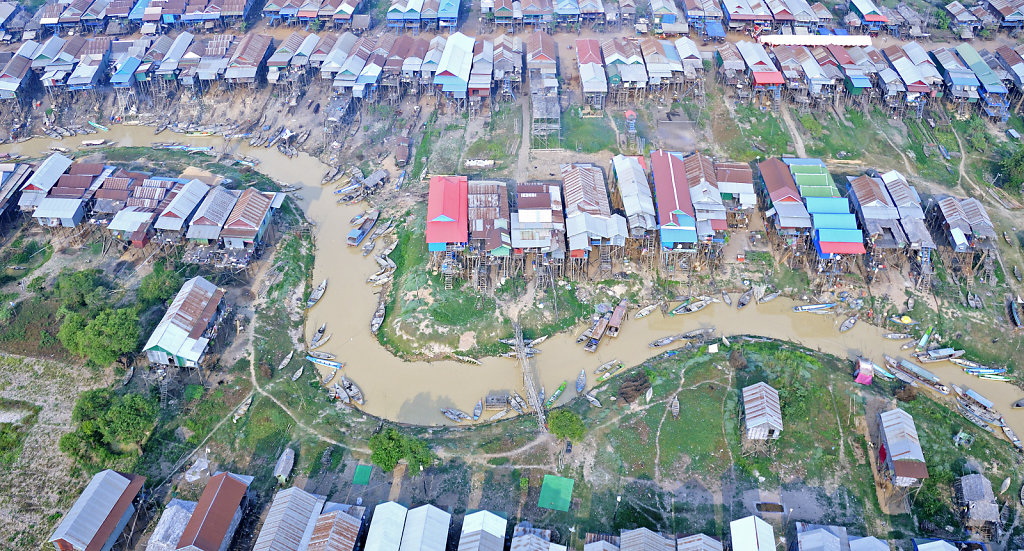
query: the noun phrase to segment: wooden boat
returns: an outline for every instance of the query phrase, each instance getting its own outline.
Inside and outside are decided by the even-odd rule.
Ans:
[[[333,334],[329,334],[322,338],[315,343],[310,346],[310,350],[314,350],[325,345],[329,341]]]
[[[645,394],[645,403],[649,403],[653,396],[653,387],[648,387],[648,388]]]
[[[482,399],[477,402],[474,408],[472,415],[472,419],[475,421],[479,419],[483,411],[483,401]]]
[[[901,350],[907,350],[911,348],[915,348],[917,346],[918,342],[917,340],[911,340],[901,345]]]
[[[325,185],[329,183],[335,179],[340,171],[340,167],[332,167],[326,172],[322,178],[321,184]]]
[[[251,405],[254,398],[250,395],[236,410],[233,415],[233,423],[236,423],[247,411]]]
[[[1002,235],[1007,244],[1011,244],[1011,242],[1008,234],[1005,230],[1003,233],[1002,231]]]
[[[596,382],[599,384],[605,382],[610,379],[622,370],[625,367],[623,366],[616,369],[607,371],[598,377]]]
[[[1007,309],[1011,323],[1015,327],[1019,328],[1023,324],[1020,315],[1019,308],[1013,298],[1007,299]]]
[[[939,377],[927,370],[904,359],[899,359],[884,355],[886,362],[893,370],[897,377],[903,379],[898,375],[901,373],[910,377],[920,383],[924,386],[941,394],[949,395],[949,388],[942,384]]]
[[[964,407],[958,402],[957,407],[958,412],[973,424],[982,429],[988,432],[994,432],[994,428],[970,410]]]
[[[917,344],[917,349],[924,350],[927,346],[928,342],[933,334],[934,326],[932,326],[926,331]]]
[[[315,332],[311,340],[311,347],[316,347],[317,343],[321,340],[325,332],[326,328],[326,323],[323,323]]]
[[[1019,500],[1021,504],[1022,507],[1024,507],[1024,484],[1022,484],[1020,492]]]
[[[344,365],[343,363],[335,361],[322,359],[307,355],[306,360],[318,365],[325,367],[336,369],[341,369]]]
[[[309,355],[319,359],[326,360],[331,360],[335,359],[335,355],[331,353],[316,351],[310,351]],[[282,369],[284,366],[282,364]]]
[[[363,257],[368,256],[373,250],[377,241],[373,240],[375,241],[370,241],[364,244],[361,249]]]
[[[595,352],[605,334],[611,319],[611,313],[607,313],[598,320],[598,323],[584,347],[584,351],[591,352]]]
[[[727,292],[723,290],[721,293],[723,302],[728,306],[732,306],[732,300],[731,296]]]
[[[541,407],[543,407],[545,395],[545,387],[542,385],[539,390],[538,400],[541,405]]]
[[[298,380],[302,375],[304,371],[304,366],[300,366],[292,376],[291,379],[293,382]]]
[[[920,322],[914,321],[910,316],[905,315],[901,316],[891,316],[888,320],[899,325],[910,326],[916,325]]]
[[[594,331],[597,327],[601,320],[601,318],[593,319],[592,325],[587,329],[576,339],[576,343],[579,344],[589,340]]]
[[[548,336],[545,335],[532,340],[527,343],[526,344],[527,347],[533,348],[547,340]]]
[[[674,395],[669,405],[669,408],[673,418],[678,419],[680,411],[680,406],[678,398],[678,395]]]
[[[671,312],[671,315],[682,314],[688,314],[697,312],[702,310],[712,303],[712,299],[707,297],[703,297],[696,300],[682,304]]]
[[[640,319],[650,314],[659,307],[661,303],[656,303],[648,305],[642,308],[634,315],[634,319]]]
[[[661,347],[666,346],[682,338],[682,335],[673,335],[658,339],[649,343],[649,347]]]
[[[364,218],[368,215],[370,211],[367,211],[360,213],[349,220],[350,225],[355,226],[361,223]]]
[[[446,416],[449,419],[457,423],[470,419],[470,416],[464,412],[454,408],[442,408],[440,412]]]
[[[347,239],[347,244],[350,246],[359,246],[372,229],[376,223],[379,217],[379,211],[376,210],[369,213],[361,222],[359,226],[349,232]]]
[[[1015,278],[1018,282],[1022,282],[1022,277],[1021,272],[1018,266],[1014,264],[1013,269],[1013,274]]]
[[[763,296],[758,302],[761,303],[766,303],[771,301],[775,299],[781,294],[778,290]]]
[[[915,305],[915,298],[911,296],[912,297],[908,297],[907,302],[907,311],[908,313],[913,310],[913,309]]]
[[[859,315],[853,315],[848,318],[840,325],[839,332],[843,333],[849,331],[854,327],[858,320]]]
[[[753,289],[749,289],[743,293],[740,297],[737,304],[738,309],[742,309],[752,300],[753,296]]]
[[[590,404],[596,407],[601,408],[602,406],[601,402],[595,397],[593,389],[591,391],[585,394],[584,396]]]
[[[499,411],[488,418],[487,421],[495,421],[502,418],[508,414],[512,409],[506,408]]]
[[[908,333],[883,333],[883,338],[891,340],[900,340],[912,338],[912,335]]]
[[[833,302],[831,303],[825,303],[811,304],[796,306],[792,308],[794,312],[811,312],[825,310],[835,307],[838,304]]]
[[[509,403],[512,408],[520,415],[524,414],[526,409],[526,405],[525,401],[517,392],[513,391],[509,397]]]
[[[1017,409],[1024,408],[1024,398],[1013,403],[1011,407]]]
[[[581,370],[576,381],[576,390],[577,394],[581,394],[585,388],[586,384],[586,374],[585,369],[581,369]]]
[[[682,339],[694,340],[710,338],[715,332],[715,327],[703,327],[705,328],[700,328],[689,331],[680,335]]]
[[[998,381],[1011,381],[1010,377],[1004,375],[994,374],[978,374],[976,376],[982,379]]]
[[[386,316],[386,302],[384,301],[382,296],[381,302],[380,302],[376,311],[375,312],[370,324],[371,333],[375,335],[377,334]]]
[[[622,323],[628,318],[627,311],[627,299],[622,299],[613,310],[611,314],[606,332],[607,336],[613,338],[617,337]]]
[[[934,349],[917,353],[913,355],[919,362],[926,363],[931,363],[948,360],[951,358],[957,358],[963,355],[966,351],[962,350],[956,350],[948,347],[944,348]]]
[[[360,405],[364,405],[364,399],[362,391],[356,384],[346,377],[342,375],[341,384],[342,388],[349,396],[352,400]]]
[[[545,403],[545,408],[551,408],[555,403],[564,391],[567,385],[567,381],[563,381],[559,386],[552,394]]]
[[[128,369],[122,381],[122,386],[127,386],[134,374],[135,370],[134,364],[128,368]]]
[[[289,364],[292,359],[294,354],[294,350],[291,350],[280,363],[278,367],[278,371],[283,370]],[[330,358],[325,359],[333,359],[333,354]]]
[[[599,375],[610,369],[614,366],[621,367],[622,364],[617,359],[613,359],[598,366],[594,371],[595,375]]]
[[[351,403],[351,398],[348,394],[339,384],[335,383],[331,388],[330,397],[339,400],[344,403],[347,404]]]

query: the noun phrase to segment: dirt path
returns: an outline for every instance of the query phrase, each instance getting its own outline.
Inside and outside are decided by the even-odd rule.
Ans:
[[[521,101],[522,117],[521,144],[518,152],[518,156],[515,171],[516,180],[522,182],[527,180],[529,175],[530,151],[531,121],[527,96],[523,95],[523,100]]]
[[[790,110],[787,106],[780,109],[783,120],[788,128],[793,139],[796,152],[799,157],[807,157],[804,141],[792,118]]]
[[[393,473],[392,484],[389,493],[388,501],[397,501],[401,493],[403,479],[407,469],[407,464],[401,463],[394,468]]]

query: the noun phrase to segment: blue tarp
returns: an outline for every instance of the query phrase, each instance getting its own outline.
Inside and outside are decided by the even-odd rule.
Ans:
[[[137,21],[141,21],[144,15],[144,10],[148,7],[150,0],[139,0],[134,6],[130,12],[128,16],[129,20]]]
[[[846,198],[816,197],[807,197],[805,200],[807,211],[812,214],[850,214],[849,202]]]
[[[711,38],[720,38],[724,39],[726,36],[723,25],[722,25],[721,21],[715,20],[708,20],[705,25],[705,31],[707,36]]]
[[[851,214],[834,214],[821,213],[812,215],[812,222],[814,227],[820,229],[824,228],[839,229],[857,229],[856,217]]]

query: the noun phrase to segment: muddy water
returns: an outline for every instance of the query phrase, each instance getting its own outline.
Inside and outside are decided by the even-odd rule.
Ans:
[[[345,373],[364,389],[367,412],[390,419],[417,424],[445,423],[440,407],[457,407],[468,412],[487,392],[516,389],[521,392],[522,378],[517,361],[503,358],[487,358],[480,366],[451,362],[404,362],[393,357],[369,334],[368,324],[378,298],[364,280],[378,269],[372,257],[362,257],[358,249],[346,246],[345,237],[350,228],[348,220],[360,211],[360,207],[335,205],[332,188],[319,186],[327,166],[304,154],[290,160],[274,150],[233,143],[227,149],[260,159],[259,170],[276,180],[303,185],[301,204],[316,227],[317,255],[312,281],[331,280],[327,294],[309,314],[307,333],[324,321],[333,337],[324,348],[346,363]],[[666,318],[659,313],[625,323],[618,339],[607,338],[596,353],[586,353],[574,341],[582,326],[573,333],[554,336],[538,347],[543,351],[534,360],[539,379],[549,394],[564,380],[568,383],[562,401],[575,397],[574,382],[580,369],[587,369],[589,389],[594,383],[593,368],[614,358],[633,366],[661,350],[648,348],[650,340],[700,327],[714,326],[721,335],[751,334],[793,341],[817,350],[851,358],[862,354],[881,364],[885,353],[900,356],[899,342],[884,340],[883,330],[861,322],[845,335],[837,333],[842,317],[791,312],[793,301],[779,299],[763,305],[751,305],[742,311],[719,303],[695,314]],[[4,151],[38,156],[52,145],[75,148],[85,139],[107,138],[124,145],[146,146],[156,141],[186,141],[194,145],[211,145],[221,151],[225,141],[218,137],[187,137],[167,132],[155,137],[149,127],[120,126],[107,133],[61,140],[41,139],[0,147]],[[945,362],[926,366],[945,381],[968,386],[994,401],[1015,431],[1024,436],[1024,410],[1011,410],[1010,404],[1024,395],[1018,388],[1002,382],[982,380],[964,373],[955,365]]]

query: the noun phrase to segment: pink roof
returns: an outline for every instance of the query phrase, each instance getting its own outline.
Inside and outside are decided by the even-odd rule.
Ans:
[[[466,243],[468,239],[468,179],[464,176],[435,176],[430,179],[428,201],[428,211],[426,227],[426,243]]]
[[[831,254],[865,254],[866,250],[863,243],[829,242],[822,241],[818,243],[822,253]]]
[[[778,71],[760,71],[752,73],[755,86],[756,85],[779,85],[784,84],[784,79],[782,73]]]
[[[601,54],[600,43],[595,39],[578,39],[576,42],[576,47],[578,62],[581,65],[588,63],[592,63],[603,64],[603,59]]]
[[[651,154],[651,160],[659,222],[663,225],[672,222],[677,222],[673,213],[680,211],[695,218],[695,212],[692,204],[683,161],[677,156],[662,150],[657,150]]]

